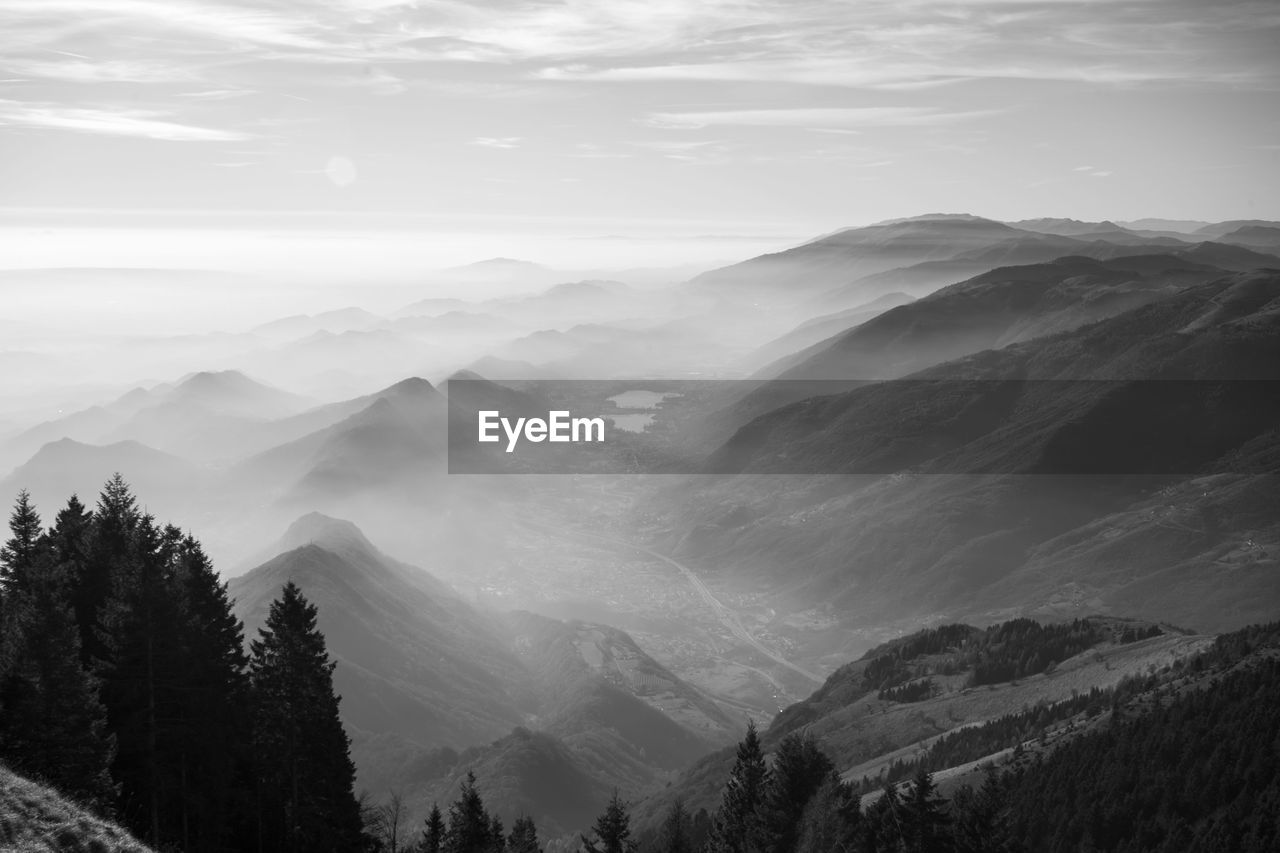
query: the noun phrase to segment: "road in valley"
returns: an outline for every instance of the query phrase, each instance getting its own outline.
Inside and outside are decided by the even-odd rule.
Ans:
[[[575,535],[643,553],[676,569],[686,579],[716,616],[718,620],[734,637],[777,664],[796,673],[817,685],[821,685],[824,679],[788,660],[761,642],[748,631],[735,611],[717,599],[695,572],[687,566],[667,556],[648,548],[626,541],[592,533],[574,531]]]

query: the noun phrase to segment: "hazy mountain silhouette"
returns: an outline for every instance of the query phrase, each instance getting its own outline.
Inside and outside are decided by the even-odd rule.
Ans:
[[[794,301],[807,293],[816,294],[871,274],[919,263],[952,259],[968,250],[988,247],[1027,232],[991,220],[964,216],[947,218],[925,217],[841,231],[781,252],[762,256],[697,276],[690,282],[694,288],[735,294],[739,298]],[[865,293],[864,301],[882,294]]]
[[[328,426],[261,453],[238,465],[232,475],[238,481],[279,489],[278,499],[293,502],[306,502],[319,505],[363,491],[378,488],[414,492],[425,490],[431,477],[443,472],[446,432],[446,410],[444,397],[425,380],[411,377],[375,394],[326,411],[332,416],[360,406],[355,412]]]
[[[1280,380],[1280,272],[1259,271],[1216,280],[1080,329],[980,353],[918,373],[911,381],[883,383],[783,407],[748,423],[712,458],[713,471],[899,472],[891,476],[723,478],[690,481],[649,505],[682,532],[677,557],[696,565],[732,566],[738,583],[762,584],[798,608],[820,603],[845,619],[878,621],[943,614],[1123,612],[1149,618],[1170,618],[1201,629],[1231,628],[1273,612],[1280,595],[1274,564],[1280,533],[1273,511],[1280,475],[1275,397],[1256,386],[1215,385],[1212,406],[1167,392],[1178,384],[1137,380]],[[802,511],[807,523],[797,527],[788,521]],[[1217,582],[1229,565],[1231,584]],[[1028,379],[1111,381],[1023,382]]]
[[[1074,328],[1168,296],[1189,285],[1220,277],[1224,270],[1171,255],[1153,255],[1099,261],[1073,255],[1047,263],[999,268],[937,291],[910,304],[898,307],[765,368],[760,375],[799,379],[895,378],[958,356]]]
[[[866,303],[841,311],[816,317],[802,323],[786,334],[773,340],[750,353],[742,361],[743,366],[750,371],[755,372],[771,363],[829,338],[834,335],[859,325],[889,310],[916,301],[910,295],[900,292],[892,292]]]
[[[315,404],[312,400],[259,382],[236,370],[193,373],[172,384],[162,384],[147,388],[137,388],[104,405],[91,407],[28,429],[6,443],[6,452],[16,454],[29,453],[41,444],[63,438],[98,443],[134,440],[174,453],[203,457],[235,453],[240,436],[259,423],[297,413]]]
[[[320,626],[331,654],[339,663],[335,676],[345,722],[358,733],[393,734],[424,747],[478,743],[497,737],[525,719],[520,709],[530,707],[531,697],[519,693],[526,682],[519,662],[489,621],[424,570],[395,561],[376,549],[353,524],[313,513],[301,517],[284,535],[278,548],[288,549],[230,583],[236,611],[252,637],[284,583],[292,579],[320,610]]]
[[[35,502],[52,514],[73,492],[90,504],[105,482],[116,472],[124,473],[130,482],[147,495],[150,510],[167,514],[189,505],[212,480],[211,474],[189,461],[133,441],[122,441],[104,445],[87,444],[69,439],[61,439],[45,445],[26,462],[15,469],[0,482],[0,494],[15,495],[22,489],[29,490]]]

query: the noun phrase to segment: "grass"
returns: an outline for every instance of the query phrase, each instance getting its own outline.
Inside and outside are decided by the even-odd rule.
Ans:
[[[0,764],[0,849],[17,853],[151,853],[150,849],[137,841],[126,831],[65,798],[54,790],[21,777]]]

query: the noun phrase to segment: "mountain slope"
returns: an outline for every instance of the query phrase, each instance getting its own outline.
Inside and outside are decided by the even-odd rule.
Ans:
[[[446,446],[446,404],[443,396],[424,380],[411,377],[376,394],[324,409],[318,422],[329,420],[355,408],[355,412],[315,431],[255,455],[232,469],[231,478],[241,489],[270,490],[276,499],[293,504],[324,506],[371,489],[419,493],[426,489],[429,479],[443,471]]]
[[[0,764],[0,849],[25,853],[147,853],[150,849],[137,841],[124,829],[92,814],[80,806],[71,802],[54,790],[19,776]]]
[[[893,378],[964,355],[1081,326],[1170,295],[1184,287],[1223,276],[1224,270],[1168,254],[1099,261],[1079,256],[1063,257],[1048,263],[999,268],[942,289],[908,305],[897,307],[859,326],[765,368],[762,375],[798,379]]]
[[[725,444],[710,468],[737,476],[692,479],[666,487],[645,509],[658,514],[658,543],[677,559],[703,569],[710,584],[770,591],[798,611],[815,606],[846,625],[888,626],[901,619],[1121,612],[1144,618],[1172,619],[1200,629],[1227,629],[1264,617],[1280,602],[1274,555],[1279,553],[1280,436],[1275,386],[1239,382],[1280,380],[1280,272],[1261,271],[1218,280],[1084,328],[968,357],[911,377],[786,406],[753,420]],[[776,476],[786,471],[846,474],[842,477]]]
[[[844,230],[781,252],[762,256],[698,276],[690,282],[694,288],[770,301],[793,300],[803,293],[817,294],[868,275],[923,262],[951,259],[965,251],[988,247],[1027,232],[997,222],[976,217],[926,217]],[[882,294],[866,292],[863,301]]]
[[[486,742],[524,721],[531,699],[520,691],[525,682],[521,665],[487,619],[422,570],[397,562],[379,552],[353,525],[311,513],[294,524],[282,540],[283,553],[230,583],[236,614],[246,622],[246,635],[255,637],[270,604],[286,581],[293,580],[320,610],[320,630],[325,634],[331,654],[339,664],[335,677],[345,723],[361,733],[392,734],[424,747]]]

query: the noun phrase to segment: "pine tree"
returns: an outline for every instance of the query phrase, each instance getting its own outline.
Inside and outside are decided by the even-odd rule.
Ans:
[[[0,689],[0,758],[21,774],[43,781],[104,814],[111,813],[116,793],[109,771],[114,751],[114,740],[106,728],[106,713],[99,699],[97,680],[80,666],[79,634],[66,592],[66,583],[58,568],[45,563],[24,574],[21,586],[7,600],[0,656],[9,662]]]
[[[811,735],[796,732],[785,737],[779,745],[772,764],[769,784],[761,812],[763,824],[762,835],[766,850],[772,853],[791,853],[798,839],[801,818],[807,803],[833,770],[833,766]]]
[[[659,839],[658,850],[662,853],[692,853],[693,847],[691,836],[691,820],[682,799],[677,798],[672,804],[663,823]]]
[[[501,820],[497,815],[492,815],[490,823],[488,850],[492,853],[505,853],[506,849],[506,837],[504,825]]]
[[[243,625],[233,614],[226,583],[221,582],[197,540],[172,528],[167,535],[176,542],[173,555],[177,593],[184,605],[180,640],[184,661],[179,683],[178,732],[176,756],[180,805],[181,841],[185,851],[219,850],[237,836],[248,835],[247,816],[249,805],[243,794],[251,777],[247,734],[250,728],[248,662],[243,643]]]
[[[74,493],[68,500],[64,508],[57,513],[53,527],[49,530],[47,535],[50,558],[55,564],[68,566],[71,580],[76,580],[87,558],[88,541],[93,517]]]
[[[1017,848],[1011,841],[998,774],[993,765],[987,765],[983,783],[976,792],[968,785],[962,787],[953,798],[952,805],[956,816],[954,832],[957,853],[1010,853]]]
[[[17,498],[9,520],[10,537],[0,548],[0,599],[5,598],[24,587],[35,566],[40,549],[40,541],[42,534],[42,521],[26,490],[21,490]]]
[[[949,817],[945,810],[945,801],[939,796],[931,775],[922,769],[914,777],[903,799],[903,839],[906,853],[947,853],[953,849],[949,829]]]
[[[100,494],[89,531],[86,556],[78,576],[72,579],[74,594],[73,603],[81,635],[81,657],[86,667],[96,666],[112,657],[105,631],[103,610],[121,587],[120,576],[128,570],[136,548],[135,535],[141,516],[129,487],[118,472],[107,483]]]
[[[441,853],[445,838],[446,828],[442,814],[437,803],[433,803],[428,816],[425,821],[421,846],[422,853]]]
[[[443,848],[446,853],[487,853],[490,841],[491,822],[477,787],[474,773],[469,771],[461,784],[460,797],[450,806],[448,825]]]
[[[583,842],[586,853],[633,853],[637,848],[637,843],[631,839],[630,816],[626,805],[621,799],[616,788],[604,811],[597,819],[593,827],[594,841],[583,835]]]
[[[350,743],[339,718],[339,697],[333,693],[332,675],[336,664],[329,659],[323,636],[317,628],[317,609],[304,598],[299,588],[290,580],[270,607],[264,627],[251,645],[251,696],[257,781],[259,840],[260,850],[325,853],[358,850],[364,842],[358,802],[353,792],[355,770],[349,754]]]
[[[542,853],[542,849],[539,843],[535,824],[531,817],[524,816],[516,819],[507,838],[507,853]],[[429,850],[423,853],[432,853]]]
[[[708,853],[752,853],[762,848],[762,828],[761,811],[769,784],[770,777],[754,722],[750,722],[745,738],[738,745],[735,762],[722,797],[722,801],[713,821],[712,832],[708,844]]]
[[[150,516],[139,516],[133,524],[122,554],[112,569],[113,591],[97,610],[101,655],[97,662],[110,728],[118,740],[113,775],[121,784],[121,810],[130,828],[154,845],[183,835],[176,819],[181,812],[174,798],[180,784],[179,764],[174,755],[186,734],[180,724],[183,700],[181,688],[188,664],[182,644],[182,604],[173,569],[173,538],[157,527]]]
[[[858,847],[861,824],[860,804],[851,786],[842,782],[833,771],[809,800],[800,823],[799,838],[796,848],[797,853],[827,853],[831,851],[847,851],[851,853]]]

